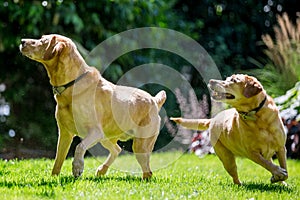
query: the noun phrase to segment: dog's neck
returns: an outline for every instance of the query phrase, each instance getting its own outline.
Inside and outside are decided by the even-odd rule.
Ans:
[[[267,100],[267,96],[266,94],[264,98],[256,108],[254,108],[251,110],[247,112],[237,110],[239,114],[243,119],[248,120],[256,120],[255,114],[260,111],[262,107],[263,107]]]
[[[42,63],[46,69],[48,76],[50,80],[50,84],[53,86],[60,86],[65,85],[69,83],[77,78],[82,74],[86,72],[88,67],[81,55],[77,52],[75,51],[71,53],[79,54],[78,55],[70,57],[66,56],[67,57],[62,58],[59,56],[52,60]]]

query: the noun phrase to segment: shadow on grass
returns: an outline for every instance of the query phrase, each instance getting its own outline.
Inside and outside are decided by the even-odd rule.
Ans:
[[[145,183],[152,182],[157,183],[155,182],[159,182],[163,181],[158,179],[160,178],[153,177],[150,179],[143,180],[141,177],[131,175],[123,176],[102,176],[98,177],[94,176],[88,177],[82,177],[76,178],[70,175],[71,176],[63,176],[53,177],[39,178],[32,180],[28,180],[24,179],[16,181],[12,180],[6,180],[0,181],[0,187],[12,188],[16,187],[20,188],[29,187],[38,187],[42,186],[53,187],[58,187],[62,186],[63,187],[70,184],[73,184],[78,181],[92,181],[98,183],[103,183],[111,181],[122,182],[136,182]]]
[[[73,183],[77,180],[72,176],[60,176],[62,177],[52,178],[39,178],[32,180],[28,180],[24,179],[16,181],[12,180],[13,181],[6,180],[0,181],[0,187],[4,187],[11,188],[16,187],[20,188],[27,187],[31,187],[48,186],[55,187],[61,185],[61,186],[66,185],[72,183]]]
[[[143,180],[141,177],[131,175],[127,175],[125,176],[103,176],[95,177],[97,176],[91,177],[84,177],[83,179],[85,180],[97,182],[113,181],[122,182],[154,182],[160,182],[162,181],[158,179],[160,178],[152,177],[153,178]]]
[[[258,190],[262,192],[281,192],[279,193],[284,192],[290,193],[294,192],[294,191],[293,187],[288,185],[288,186],[283,185],[278,183],[276,184],[256,183],[258,182],[251,182],[247,183],[243,183],[242,187],[241,185],[240,187],[246,190],[252,191],[256,191]]]

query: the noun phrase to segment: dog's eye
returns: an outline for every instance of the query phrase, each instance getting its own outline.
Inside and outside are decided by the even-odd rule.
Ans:
[[[239,77],[235,77],[230,80],[234,83],[238,83],[241,82],[241,79],[237,78]]]
[[[41,44],[42,42],[43,44],[48,42],[48,39],[46,38],[41,38],[40,40]]]
[[[227,80],[230,82],[237,83],[237,80],[233,77],[231,77]]]

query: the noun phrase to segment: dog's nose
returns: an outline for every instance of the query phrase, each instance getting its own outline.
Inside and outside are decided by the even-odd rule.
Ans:
[[[211,85],[215,83],[215,80],[214,79],[210,79],[209,82],[210,86]]]

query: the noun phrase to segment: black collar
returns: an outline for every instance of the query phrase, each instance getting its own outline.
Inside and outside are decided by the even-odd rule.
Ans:
[[[254,115],[263,107],[267,99],[267,94],[261,103],[260,103],[258,107],[253,109],[248,112],[244,112],[238,111],[238,112],[243,119],[248,120],[246,119],[254,120],[256,119]]]
[[[78,81],[84,77],[88,72],[88,71],[82,74],[74,80],[64,85],[60,86],[54,86],[52,87],[53,91],[53,94],[56,95],[61,95],[65,90],[73,85]]]
[[[267,94],[264,99],[259,105],[258,107],[250,111],[250,112],[253,111],[258,112],[264,105],[267,99]]]

